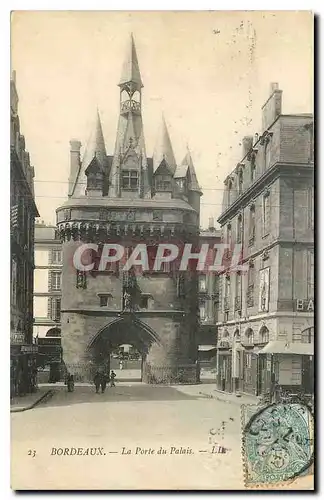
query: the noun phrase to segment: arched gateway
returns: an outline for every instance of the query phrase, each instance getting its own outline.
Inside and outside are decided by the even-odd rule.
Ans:
[[[127,344],[133,346],[141,356],[141,380],[147,380],[146,359],[151,346],[154,344],[162,346],[160,338],[154,330],[133,315],[126,315],[112,321],[99,330],[97,334],[89,341],[88,350],[92,360],[93,370],[104,370],[107,374],[111,368],[111,354],[116,351],[120,345]]]

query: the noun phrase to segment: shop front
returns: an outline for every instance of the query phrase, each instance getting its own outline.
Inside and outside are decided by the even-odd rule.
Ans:
[[[216,377],[217,384],[217,388],[222,391],[228,392],[232,392],[232,350],[229,342],[227,339],[223,339],[218,343],[217,348],[217,379]]]
[[[26,344],[22,343],[24,339],[24,334],[15,334],[15,337],[10,346],[10,397],[21,396],[33,392],[37,389],[37,363],[36,359],[37,353],[37,346],[30,344]]]
[[[261,393],[265,388],[273,391],[275,387],[280,390],[292,392],[300,392],[312,394],[314,390],[314,347],[313,343],[274,341],[270,341],[264,348],[259,351],[259,367],[265,367],[267,368],[259,371],[259,387]]]

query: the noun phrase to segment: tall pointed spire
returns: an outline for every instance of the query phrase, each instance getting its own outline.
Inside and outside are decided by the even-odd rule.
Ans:
[[[159,132],[153,155],[153,171],[155,172],[160,165],[163,159],[164,159],[172,175],[175,173],[176,167],[176,163],[170,138],[165,119],[164,115],[162,113],[162,121]]]
[[[95,157],[98,160],[99,164],[103,170],[105,169],[107,157],[106,150],[100,117],[98,108],[96,111],[95,123],[86,146],[80,169],[80,170],[77,176],[75,184],[74,195],[84,194],[85,189],[86,185],[86,177],[85,173],[87,168]]]
[[[196,174],[195,169],[191,155],[188,145],[187,146],[187,152],[181,164],[181,166],[186,167],[189,171],[189,185],[188,187],[190,191],[196,191],[200,193],[202,193],[201,189],[198,182]]]
[[[122,86],[128,83],[131,83],[135,85],[135,87],[139,89],[143,87],[143,84],[141,78],[137,56],[133,34],[131,32],[130,38],[127,49],[126,57],[123,65],[121,78],[118,86]]]

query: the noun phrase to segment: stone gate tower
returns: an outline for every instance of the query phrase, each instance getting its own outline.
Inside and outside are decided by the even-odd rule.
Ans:
[[[146,153],[142,119],[142,81],[132,35],[120,82],[120,110],[114,154],[107,155],[99,114],[93,134],[81,159],[80,154],[81,142],[71,139],[69,188],[68,199],[57,211],[57,228],[63,244],[62,301],[62,341],[64,362],[68,370],[79,380],[89,380],[99,365],[109,369],[110,350],[123,343],[133,344],[143,355],[142,376],[144,381],[156,383],[171,382],[194,382],[196,378],[195,364],[197,352],[196,338],[198,301],[196,272],[180,271],[177,263],[163,263],[160,270],[151,269],[143,272],[135,268],[125,271],[123,262],[108,263],[104,270],[100,265],[100,259],[105,243],[118,243],[124,247],[126,258],[139,243],[145,244],[149,256],[154,257],[158,243],[174,243],[179,246],[188,243],[198,245],[200,201],[201,192],[189,150],[182,163],[177,165],[166,124],[163,118],[153,157],[148,157]],[[96,246],[84,256],[86,262],[94,264],[91,271],[78,271],[72,263],[77,248],[84,243],[92,243]]]

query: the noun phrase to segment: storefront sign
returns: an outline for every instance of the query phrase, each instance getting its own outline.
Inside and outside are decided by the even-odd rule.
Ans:
[[[29,345],[22,345],[21,348],[21,352],[24,353],[28,354],[37,353],[38,351],[38,346],[36,345],[31,344]]]
[[[25,337],[24,333],[20,332],[11,332],[10,341],[11,344],[14,345],[20,345],[24,343],[25,341]]]
[[[37,342],[39,346],[40,345],[53,345],[60,346],[61,344],[61,337],[54,337],[48,338],[50,337],[46,337],[42,338],[38,338]]]
[[[313,312],[314,310],[314,300],[312,299],[297,299],[296,302],[296,311],[304,311]]]

